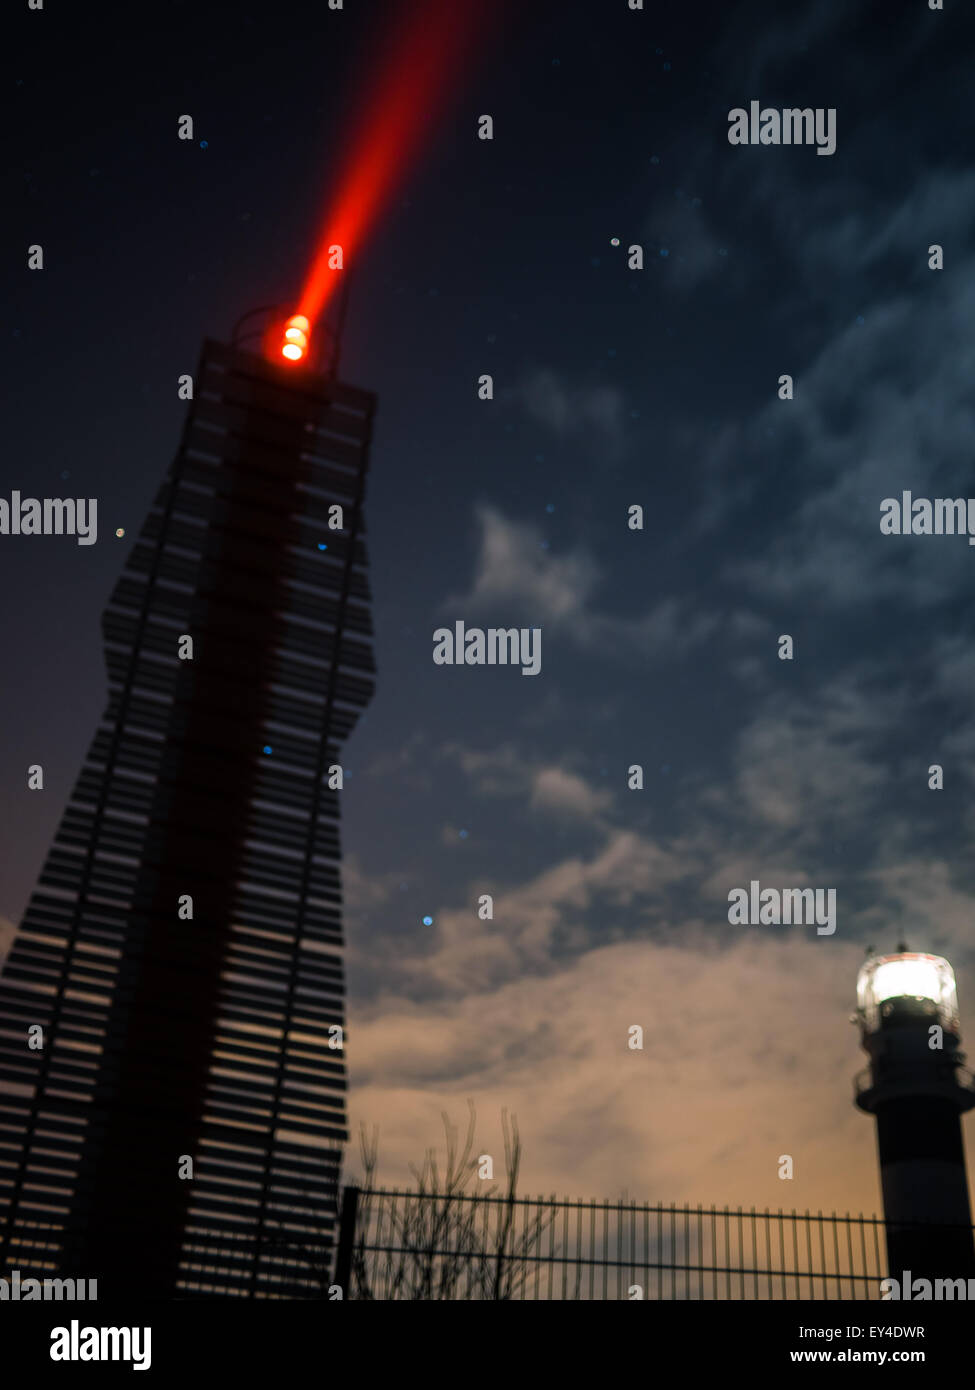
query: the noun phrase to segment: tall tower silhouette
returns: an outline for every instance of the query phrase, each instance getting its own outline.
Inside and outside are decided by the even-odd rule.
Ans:
[[[156,1296],[309,1294],[319,1288],[334,1224],[341,1151],[346,1132],[338,775],[339,749],[372,694],[374,670],[362,508],[375,397],[314,369],[278,364],[237,345],[205,341],[182,442],[102,617],[110,697],[0,978],[0,1242],[5,1272],[99,1279],[99,1296],[129,1289]]]
[[[975,1106],[975,1079],[963,1064],[954,972],[946,959],[929,954],[909,952],[904,946],[895,954],[868,958],[859,972],[857,1018],[870,1067],[856,1079],[855,1100],[859,1109],[876,1116],[890,1276],[900,1280],[906,1271],[929,1280],[975,1277],[975,1252],[960,1115]]]

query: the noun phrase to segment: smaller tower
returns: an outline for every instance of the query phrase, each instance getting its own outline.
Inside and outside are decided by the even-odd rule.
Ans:
[[[894,955],[870,956],[861,968],[857,982],[858,1010],[862,1045],[870,1057],[870,1067],[855,1079],[855,1101],[859,1108],[876,1116],[890,1276],[900,1279],[904,1271],[929,1280],[975,1277],[975,1255],[960,1115],[975,1105],[975,1079],[963,1066],[954,972],[945,958],[909,952],[904,948]]]

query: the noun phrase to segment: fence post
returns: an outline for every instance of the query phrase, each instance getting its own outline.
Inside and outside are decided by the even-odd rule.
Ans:
[[[349,1184],[344,1189],[335,1266],[335,1282],[342,1290],[343,1299],[348,1298],[350,1293],[351,1265],[356,1232],[359,1191],[357,1186]]]

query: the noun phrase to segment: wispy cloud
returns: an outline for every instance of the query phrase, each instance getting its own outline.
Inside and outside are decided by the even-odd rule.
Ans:
[[[580,777],[560,768],[544,768],[534,775],[530,804],[534,808],[572,819],[581,818],[591,822],[611,805],[613,798],[607,789],[595,789]]]
[[[403,1180],[438,1132],[441,1109],[462,1117],[466,1096],[477,1097],[482,1151],[502,1156],[497,1119],[503,1107],[516,1113],[525,1147],[522,1190],[636,1194],[653,1199],[877,1209],[872,1127],[849,1104],[849,1081],[863,1063],[846,1020],[860,952],[849,943],[824,949],[807,941],[769,939],[750,932],[722,950],[695,940],[675,944],[619,943],[593,949],[547,975],[480,985],[431,1009],[389,996],[360,1019],[356,1040],[356,1110],[365,1122],[379,1121],[382,1180]],[[781,1153],[794,1156],[796,1180],[784,1184],[776,1176]],[[629,1028],[644,1029],[643,1050],[628,1049]]]
[[[496,621],[548,625],[569,641],[585,647],[614,651],[621,660],[635,652],[643,656],[681,656],[702,642],[720,626],[720,615],[700,612],[691,598],[668,594],[638,617],[625,617],[597,605],[595,597],[603,576],[591,554],[580,546],[560,556],[542,548],[540,531],[533,524],[510,520],[493,506],[482,504],[475,509],[481,537],[472,587],[468,593],[451,595],[442,606],[443,612],[494,614]]]
[[[566,377],[550,368],[537,368],[528,374],[517,388],[517,396],[529,416],[553,431],[560,437],[590,431],[612,446],[618,446],[622,440],[624,399],[620,388],[604,384],[571,384]]]

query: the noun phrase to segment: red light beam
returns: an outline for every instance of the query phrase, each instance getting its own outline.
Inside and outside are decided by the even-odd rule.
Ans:
[[[385,206],[427,132],[463,74],[464,60],[491,0],[429,0],[423,5],[410,0],[408,12],[375,80],[370,101],[347,156],[337,194],[325,220],[325,226],[299,299],[299,312],[313,324],[326,307],[338,283],[337,258],[331,248],[341,247],[342,263],[358,249],[379,212]]]

